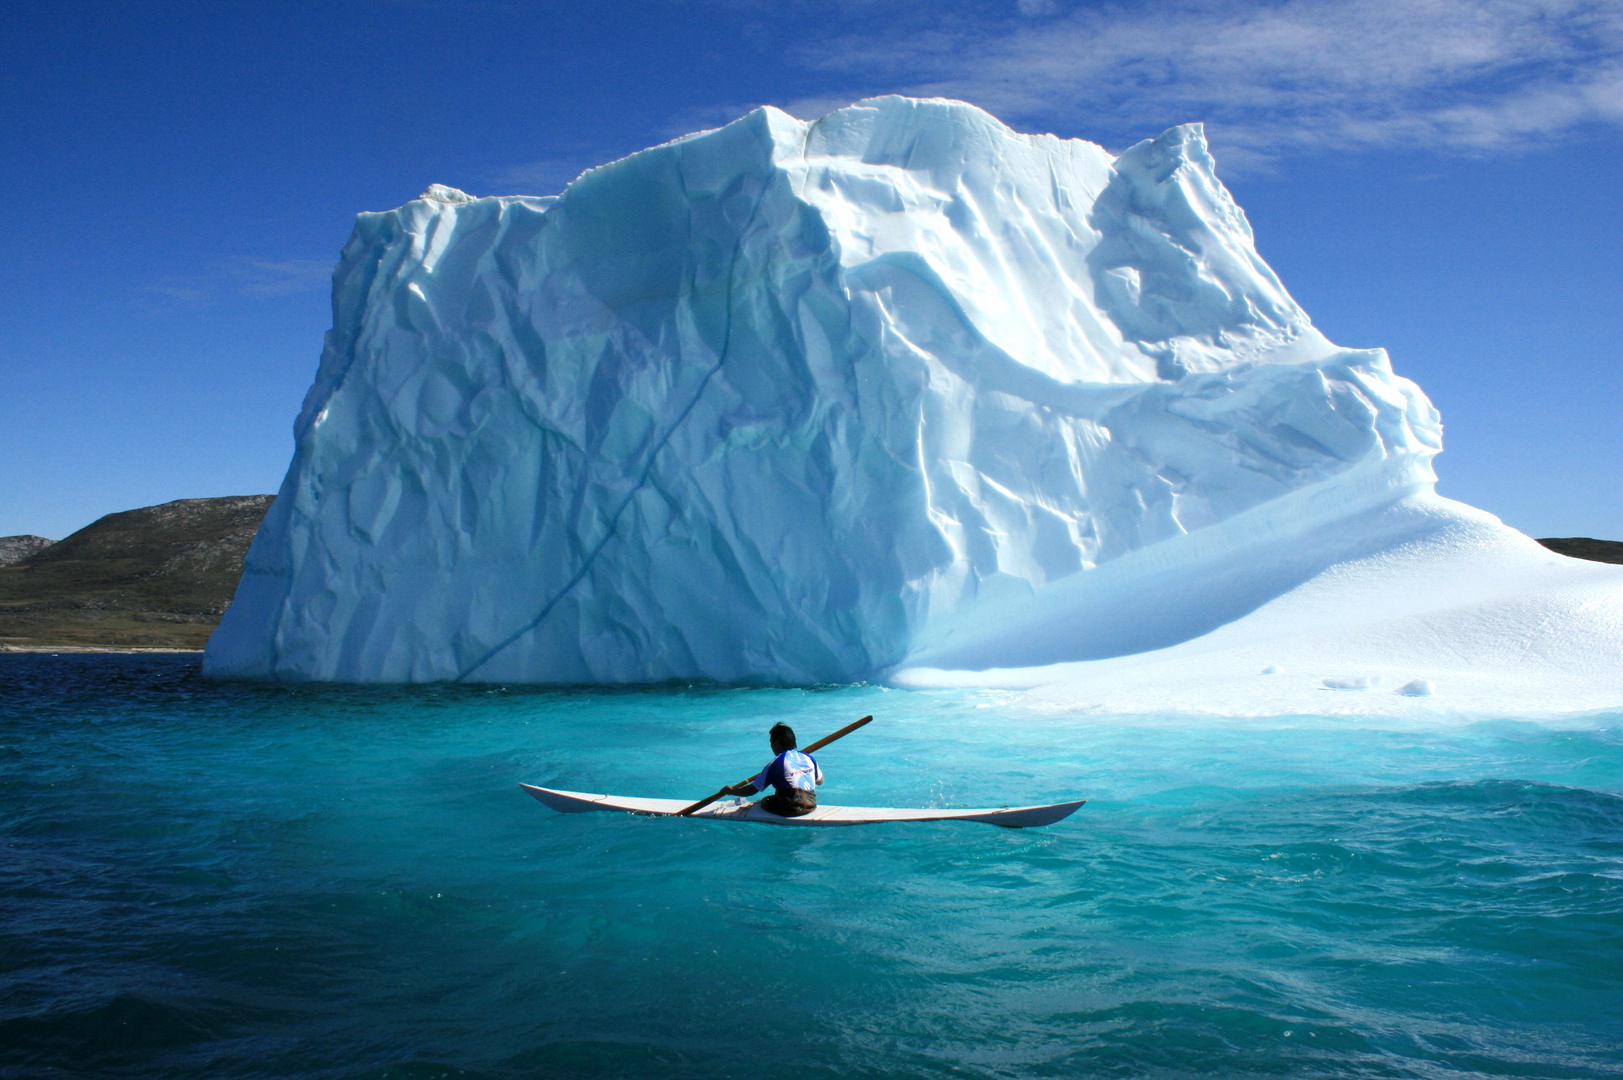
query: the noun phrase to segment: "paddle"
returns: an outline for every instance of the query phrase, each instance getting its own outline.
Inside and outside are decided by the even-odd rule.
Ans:
[[[866,725],[873,719],[872,715],[868,715],[803,749],[803,753],[811,753]],[[740,785],[731,785],[679,811],[673,816],[687,816],[727,795],[730,787],[735,787]],[[751,776],[738,784],[746,783],[755,778]]]

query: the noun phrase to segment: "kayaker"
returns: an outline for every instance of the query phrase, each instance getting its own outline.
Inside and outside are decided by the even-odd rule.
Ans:
[[[779,722],[770,729],[769,737],[772,750],[776,756],[752,781],[726,789],[727,795],[749,796],[773,786],[775,792],[760,800],[758,806],[782,817],[803,816],[816,808],[816,786],[822,784],[824,779],[819,767],[812,757],[796,749],[797,741],[793,728]]]

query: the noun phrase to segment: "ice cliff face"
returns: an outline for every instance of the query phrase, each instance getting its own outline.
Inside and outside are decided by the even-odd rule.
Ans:
[[[236,601],[209,646],[205,668],[216,676],[367,681],[469,680],[592,683],[698,678],[799,683],[864,679],[949,642],[970,642],[979,622],[1049,595],[1086,593],[1092,575],[1232,565],[1259,536],[1274,539],[1427,486],[1440,437],[1436,411],[1377,351],[1341,351],[1321,336],[1255,252],[1248,223],[1215,176],[1199,126],[1178,127],[1115,158],[1093,143],[1019,134],[965,103],[891,97],[865,101],[808,124],[771,109],[587,172],[557,198],[472,198],[440,185],[395,211],[361,215],[334,279],[334,326],[296,428],[297,449],[282,490],[252,549]]]

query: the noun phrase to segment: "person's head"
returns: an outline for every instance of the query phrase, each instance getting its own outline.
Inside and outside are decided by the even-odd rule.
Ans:
[[[769,736],[772,749],[775,754],[780,754],[787,750],[795,749],[797,745],[796,737],[792,728],[780,722],[776,724],[770,729]]]

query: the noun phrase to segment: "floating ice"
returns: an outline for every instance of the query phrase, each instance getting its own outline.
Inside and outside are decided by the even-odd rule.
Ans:
[[[1324,678],[1321,683],[1326,689],[1343,690],[1365,690],[1380,686],[1383,681],[1382,677],[1378,675],[1365,675],[1363,676],[1349,676]]]
[[[770,108],[585,173],[559,197],[475,198],[438,184],[397,211],[361,215],[334,279],[335,323],[296,428],[296,455],[204,664],[213,676],[364,681],[464,680],[599,683],[694,679],[804,683],[1054,665],[1146,653],[1202,637],[1338,566],[1438,532],[1437,511],[1412,509],[1429,494],[1441,427],[1430,402],[1377,351],[1343,351],[1322,337],[1256,253],[1247,221],[1217,179],[1199,125],[1177,127],[1116,157],[1087,142],[1016,133],[964,103],[890,97],[863,102],[807,124]]]

